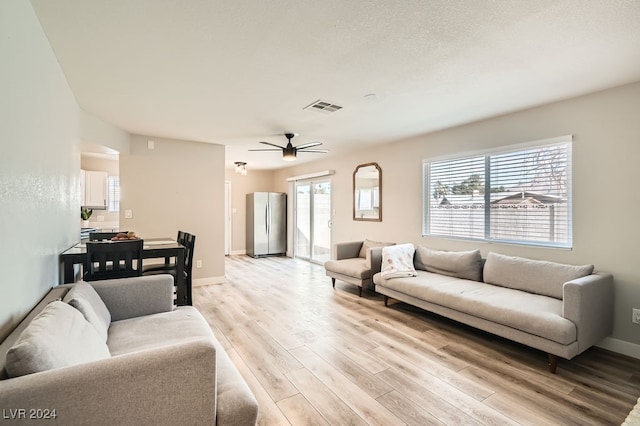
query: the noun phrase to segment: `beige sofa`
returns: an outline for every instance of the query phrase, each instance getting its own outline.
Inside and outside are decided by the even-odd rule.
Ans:
[[[252,425],[256,423],[258,407],[253,394],[215,337],[203,316],[192,306],[173,307],[173,278],[169,275],[153,276],[101,281],[70,286],[54,287],[34,309],[0,345],[0,399],[2,407],[8,409],[6,421],[14,420],[19,423],[40,422],[48,418],[65,425],[90,424],[134,425],[143,424],[214,424]]]
[[[359,287],[359,294],[361,297],[363,287],[372,287],[372,276],[381,270],[381,247],[393,244],[373,241],[366,239],[363,241],[343,242],[334,244],[334,252],[333,259],[324,263],[326,275],[332,279],[332,284],[335,289],[336,279],[355,285]]]
[[[609,335],[613,325],[613,277],[605,272],[593,273],[593,265],[575,266],[500,255],[490,252],[485,262],[478,250],[466,252],[445,252],[417,246],[414,259],[415,276],[385,279],[383,271],[374,276],[375,291],[385,296],[385,304],[392,298],[549,353],[549,370],[555,374],[557,357],[571,359]]]

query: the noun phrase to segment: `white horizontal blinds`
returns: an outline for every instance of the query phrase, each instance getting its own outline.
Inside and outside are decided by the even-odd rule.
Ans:
[[[427,233],[433,235],[473,238],[484,238],[485,219],[484,204],[484,191],[485,163],[483,155],[464,158],[433,162],[428,164],[429,199],[427,208],[429,212],[428,216]]]
[[[120,208],[120,189],[119,176],[108,176],[108,200],[109,204],[108,211],[111,212],[119,212]]]
[[[509,150],[481,155],[428,162],[424,165],[425,193],[424,235],[431,235],[563,247],[572,247],[571,202],[571,137],[567,136],[542,143],[515,147]]]
[[[570,143],[558,144],[525,149],[490,156],[490,177],[492,190],[490,208],[490,233],[489,238],[494,240],[537,243],[567,247],[571,247],[570,202],[569,191]]]

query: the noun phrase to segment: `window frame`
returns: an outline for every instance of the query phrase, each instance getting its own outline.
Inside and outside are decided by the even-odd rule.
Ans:
[[[452,154],[424,159],[422,165],[422,194],[423,198],[422,237],[429,237],[490,243],[510,244],[528,246],[533,246],[573,250],[573,214],[572,165],[573,135],[565,135],[557,137],[504,146],[483,150]],[[489,164],[492,156],[497,156],[522,151],[561,145],[567,145],[566,152],[567,156],[566,173],[566,212],[567,223],[566,227],[567,237],[567,242],[536,241],[500,238],[491,238],[491,205],[490,201],[491,191],[485,191],[484,198],[484,236],[480,238],[469,236],[460,236],[431,233],[432,219],[430,210],[432,194],[431,187],[430,165],[438,162],[469,159],[473,157],[484,157],[484,185],[491,188],[490,176],[491,172]]]

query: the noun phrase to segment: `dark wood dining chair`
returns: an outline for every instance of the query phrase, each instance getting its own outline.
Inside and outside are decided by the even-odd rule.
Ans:
[[[164,271],[175,269],[176,266],[174,262],[172,257],[165,257],[164,264],[153,263],[153,264],[144,265],[142,270],[144,275],[145,272],[162,271],[165,273]],[[185,244],[185,238],[187,233],[182,231],[178,231],[177,237],[176,241],[180,244],[184,246]]]
[[[121,231],[119,232],[91,232],[89,235],[89,241],[97,241],[110,240],[120,233],[127,233],[127,231]]]
[[[185,246],[184,273],[184,279],[186,286],[186,299],[184,302],[188,305],[192,305],[192,267],[195,245],[196,236],[185,232],[181,233],[184,235],[178,235],[178,242],[184,246]],[[177,270],[175,263],[168,263],[170,264],[150,265],[147,269],[143,268],[142,275],[171,274],[175,279]]]
[[[142,263],[143,241],[141,238],[136,240],[112,241],[90,241],[86,243],[87,251],[87,261],[85,266],[84,281],[91,281],[140,276],[142,271]]]

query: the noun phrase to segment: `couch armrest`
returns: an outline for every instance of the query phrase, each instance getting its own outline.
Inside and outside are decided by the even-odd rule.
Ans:
[[[362,248],[363,241],[355,241],[353,242],[346,242],[338,243],[334,244],[335,252],[336,255],[335,260],[338,260],[352,258],[359,258],[360,249]]]
[[[137,317],[162,312],[172,311],[174,307],[174,285],[173,276],[166,274],[119,279],[95,281],[90,282],[109,310],[113,321]]]
[[[0,397],[3,407],[15,409],[26,409],[27,420],[20,420],[21,424],[30,421],[35,423],[43,420],[28,420],[30,409],[55,410],[56,417],[54,423],[67,425],[92,424],[215,424],[216,402],[216,351],[213,343],[206,338],[150,350],[141,351],[66,368],[62,368],[0,381]]]
[[[563,306],[562,313],[563,317],[570,320],[576,325],[578,346],[580,353],[611,334],[613,327],[613,317],[614,291],[613,278],[611,274],[598,272],[591,275],[566,282],[563,286]]]
[[[366,258],[366,262],[367,266],[371,271],[372,276],[381,271],[382,255],[382,247],[374,247],[367,250]]]

